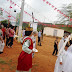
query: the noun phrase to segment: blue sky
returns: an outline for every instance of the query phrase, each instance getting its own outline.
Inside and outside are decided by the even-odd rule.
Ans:
[[[31,14],[33,11],[34,13],[34,17],[41,21],[42,22],[49,22],[52,23],[50,22],[54,23],[52,22],[57,21],[58,17],[56,16],[60,13],[56,13],[58,12],[51,7],[45,3],[44,4],[43,0],[25,0],[25,3],[24,10]],[[0,7],[4,8],[5,10],[11,13],[11,15],[15,16],[16,18],[16,14],[20,12],[20,10],[17,6],[11,5],[13,8],[10,10],[9,8],[10,4],[11,3],[6,0],[0,0]],[[46,0],[48,1],[53,5],[56,7],[58,8],[56,9],[61,9],[61,8],[63,4],[67,4],[67,5],[71,3],[72,3],[72,0]],[[32,18],[24,13],[23,20],[24,21],[32,21]],[[21,7],[21,0],[11,0],[14,2]],[[8,15],[4,12],[3,17],[5,18],[9,18],[7,17]],[[15,8],[17,12],[15,13],[14,14],[14,10]],[[12,17],[11,19],[13,19]]]

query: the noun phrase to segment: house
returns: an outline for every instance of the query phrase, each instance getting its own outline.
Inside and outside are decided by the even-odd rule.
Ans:
[[[47,36],[52,36],[63,37],[64,33],[64,30],[59,28],[48,27],[44,27],[44,33],[42,34],[45,34]]]

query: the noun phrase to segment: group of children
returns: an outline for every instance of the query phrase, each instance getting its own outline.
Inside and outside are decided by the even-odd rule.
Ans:
[[[60,40],[58,47],[60,48],[58,49],[59,53],[56,61],[54,72],[72,72],[72,68],[71,70],[72,66],[72,36],[68,35],[70,36],[66,35]]]

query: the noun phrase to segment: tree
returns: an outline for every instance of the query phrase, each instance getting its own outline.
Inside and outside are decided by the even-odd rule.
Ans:
[[[7,27],[8,23],[8,20],[4,20],[0,22],[2,23],[1,24],[5,25],[3,26],[6,27]],[[11,27],[12,26],[10,21],[9,27]]]
[[[72,21],[69,20],[72,19],[72,4],[68,4],[70,5],[63,5],[61,11],[62,13],[63,11],[63,14],[67,15],[69,18],[66,17],[61,14],[58,15],[59,19],[58,19],[60,24],[67,24],[72,25]]]

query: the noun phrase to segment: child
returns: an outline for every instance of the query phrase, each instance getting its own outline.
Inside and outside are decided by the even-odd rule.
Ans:
[[[67,54],[67,51],[69,44],[67,43],[63,51],[61,52],[56,61],[54,72],[64,72],[64,66]],[[64,44],[64,43],[63,42],[63,44]]]
[[[58,49],[58,37],[56,37],[56,40],[54,42],[54,50],[52,55],[55,55],[53,54],[57,55]],[[55,52],[56,52],[56,53],[55,54]]]
[[[15,72],[31,72],[32,64],[32,57],[33,47],[33,43],[31,38],[32,34],[32,31],[33,29],[29,27],[27,29],[26,27],[25,35],[26,35],[23,41],[22,51],[18,59],[17,71]]]

